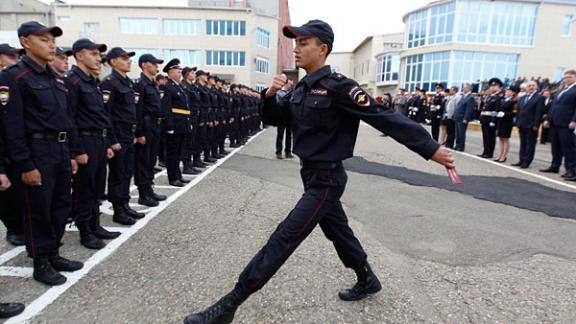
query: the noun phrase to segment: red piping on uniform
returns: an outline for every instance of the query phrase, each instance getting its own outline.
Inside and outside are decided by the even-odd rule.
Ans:
[[[324,82],[319,82],[319,84],[325,88],[330,91],[336,92],[336,90],[330,87],[327,86],[327,84],[326,86]]]
[[[36,253],[35,248],[34,238],[33,235],[32,220],[30,202],[26,185],[24,185],[24,193],[26,208],[27,214],[28,212],[29,230],[30,240],[32,252],[32,257],[34,258]]]
[[[27,70],[16,75],[15,78],[15,79],[19,79],[20,78],[31,72],[33,70],[29,69],[31,70]]]

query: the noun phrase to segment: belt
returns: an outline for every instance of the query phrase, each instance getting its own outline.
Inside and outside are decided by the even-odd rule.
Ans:
[[[108,130],[106,129],[99,129],[95,130],[81,130],[79,131],[80,135],[85,136],[101,137],[106,138],[108,134]]]
[[[129,130],[133,132],[135,132],[137,128],[137,125],[135,124],[120,122],[114,122],[114,126],[116,127],[123,128]]]
[[[30,138],[35,139],[42,139],[55,140],[60,143],[63,143],[68,141],[68,133],[66,132],[46,132],[42,133],[33,133],[29,135]]]
[[[184,115],[189,115],[192,113],[189,110],[177,108],[173,108],[171,109],[172,113]]]
[[[300,164],[303,168],[324,169],[333,169],[337,167],[342,165],[341,161],[334,162],[318,161],[300,160]]]
[[[480,115],[483,116],[488,116],[495,117],[497,114],[497,112],[489,111],[484,111],[483,113],[482,111]]]

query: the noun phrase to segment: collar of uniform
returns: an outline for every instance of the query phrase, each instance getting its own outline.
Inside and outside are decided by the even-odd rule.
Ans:
[[[28,56],[24,55],[21,60],[28,66],[37,73],[41,73],[46,72],[50,73],[51,72],[49,66],[49,64],[46,64],[46,68],[42,67],[30,58]]]
[[[113,69],[112,71],[112,75],[116,78],[122,83],[126,85],[128,85],[130,84],[130,80],[126,77],[122,76],[120,73]]]
[[[330,65],[325,65],[311,75],[306,76],[302,81],[306,84],[308,88],[310,88],[319,80],[326,76],[332,74]]]
[[[92,82],[94,76],[88,75],[77,66],[75,65],[73,65],[71,69],[74,73],[78,75],[83,81],[88,82]]]
[[[141,79],[146,81],[147,83],[151,85],[155,85],[155,84],[154,80],[151,79],[142,72],[141,71],[140,77]]]

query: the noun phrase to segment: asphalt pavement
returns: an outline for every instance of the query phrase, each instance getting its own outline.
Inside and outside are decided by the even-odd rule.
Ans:
[[[345,163],[349,176],[347,189],[342,199],[352,227],[369,255],[369,261],[383,284],[382,292],[358,302],[342,302],[337,297],[338,290],[354,284],[355,274],[341,264],[331,244],[317,228],[265,287],[245,302],[237,311],[236,323],[576,323],[576,183],[564,182],[559,175],[540,174],[537,169],[546,167],[550,159],[550,145],[538,145],[536,159],[530,169],[520,171],[508,165],[516,161],[518,139],[512,139],[512,150],[505,167],[474,156],[480,152],[481,134],[470,131],[466,154],[455,153],[462,185],[452,186],[444,168],[419,156],[367,126],[362,124],[355,152],[356,156]],[[303,191],[297,159],[277,160],[274,154],[275,128],[270,128],[180,191],[167,187],[165,175],[160,174],[156,181],[159,191],[172,196],[169,201],[149,210],[150,214],[133,228],[123,228],[122,236],[97,253],[82,248],[72,227],[65,235],[62,254],[88,262],[84,273],[70,275],[67,287],[49,288],[30,279],[31,263],[24,253],[0,241],[0,302],[13,301],[25,302],[29,307],[26,313],[7,322],[16,323],[29,320],[33,323],[181,323],[186,314],[204,309],[232,288],[240,272],[298,200]],[[104,204],[104,224],[112,227],[109,207]]]

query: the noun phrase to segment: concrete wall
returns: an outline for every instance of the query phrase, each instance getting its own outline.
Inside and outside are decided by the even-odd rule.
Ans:
[[[52,21],[50,10],[50,6],[34,0],[0,0],[0,31],[9,32],[16,31],[20,24],[29,21],[38,21],[47,25]]]

